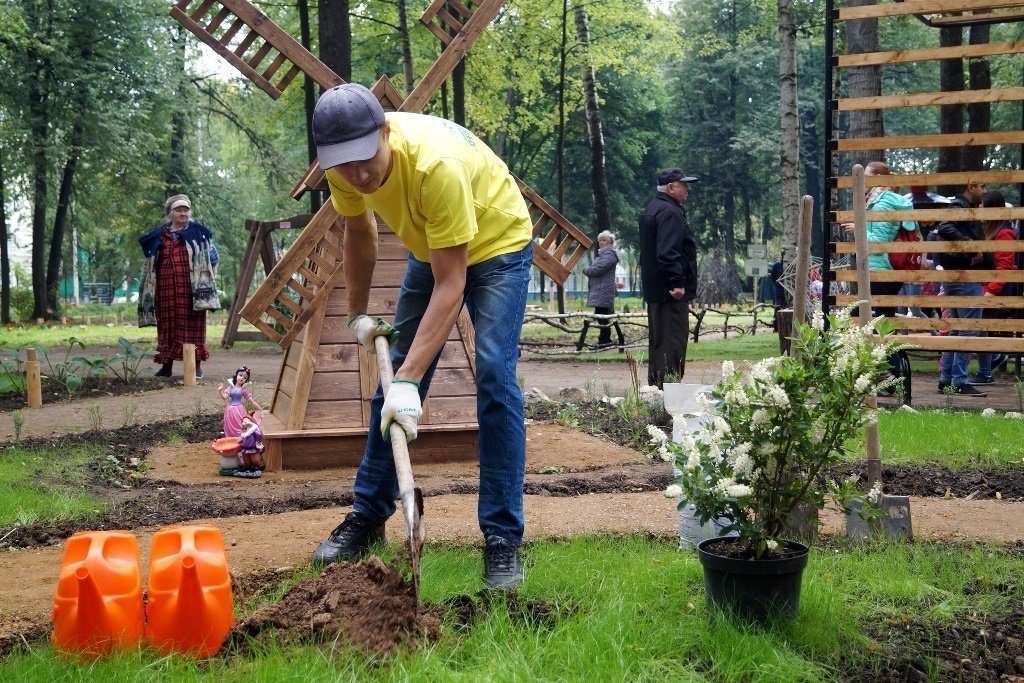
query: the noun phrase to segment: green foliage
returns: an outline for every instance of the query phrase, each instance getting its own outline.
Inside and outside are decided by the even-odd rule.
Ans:
[[[150,366],[140,371],[140,366],[145,358],[152,357],[154,352],[144,349],[139,349],[128,339],[120,336],[118,343],[123,351],[109,361],[109,368],[115,377],[126,384],[135,384],[143,373],[152,373],[153,369]]]
[[[24,362],[18,349],[6,349],[0,349],[0,393],[8,393],[15,392],[27,400],[27,389]]]
[[[62,359],[50,359],[50,347],[42,344],[29,345],[35,349],[46,365],[42,372],[44,376],[64,387],[68,393],[72,394],[81,387],[83,379],[80,373],[82,371],[80,357],[70,357],[74,347],[85,348],[84,342],[74,337],[65,340],[64,354]]]

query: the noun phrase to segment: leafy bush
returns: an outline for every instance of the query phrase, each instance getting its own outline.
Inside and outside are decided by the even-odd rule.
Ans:
[[[139,368],[145,358],[153,356],[154,352],[143,349],[137,349],[132,342],[123,337],[119,337],[118,342],[124,352],[111,359],[108,366],[117,379],[126,384],[132,384],[138,381],[142,373],[152,373],[153,367]]]

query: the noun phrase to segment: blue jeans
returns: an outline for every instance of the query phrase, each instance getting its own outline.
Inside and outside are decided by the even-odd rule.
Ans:
[[[951,382],[955,388],[967,383],[969,352],[942,353],[940,368],[940,382]],[[950,296],[981,296],[983,292],[981,283],[963,283],[951,282],[943,284],[944,294]],[[952,308],[952,317],[959,319],[981,319],[983,308]],[[949,335],[964,337],[979,336],[979,330],[952,330]]]
[[[520,544],[524,532],[523,493],[526,442],[523,398],[517,377],[518,345],[525,309],[532,257],[532,244],[528,244],[522,251],[498,256],[468,267],[464,301],[475,328],[475,351],[480,482],[478,505],[478,518],[481,531],[486,535],[497,535],[515,544]],[[382,523],[395,512],[398,486],[390,444],[384,441],[380,433],[383,393],[379,384],[371,403],[368,443],[356,477],[354,509],[376,523]],[[406,357],[433,291],[434,280],[430,265],[416,260],[410,255],[396,308],[394,325],[399,331],[398,341],[390,353],[396,372]],[[420,384],[421,400],[426,396],[439,356],[432,362]]]

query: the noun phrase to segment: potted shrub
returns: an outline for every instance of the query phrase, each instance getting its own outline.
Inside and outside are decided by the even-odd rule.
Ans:
[[[810,325],[795,322],[790,355],[760,360],[745,374],[738,373],[730,361],[723,362],[721,381],[704,400],[707,413],[714,413],[694,438],[684,434],[679,443],[665,444],[673,456],[679,474],[664,495],[678,497],[693,505],[701,523],[726,518],[720,537],[708,539],[697,545],[710,607],[727,609],[759,621],[774,613],[786,618],[795,615],[802,573],[807,561],[808,547],[790,539],[792,526],[802,511],[818,512],[832,496],[848,511],[855,501],[864,515],[877,510],[856,488],[856,478],[839,483],[825,480],[830,467],[838,463],[865,425],[877,418],[868,401],[878,391],[892,384],[887,357],[901,347],[877,319],[862,328],[851,319],[852,307],[825,318],[818,312]],[[871,339],[875,333],[882,335],[879,343]]]

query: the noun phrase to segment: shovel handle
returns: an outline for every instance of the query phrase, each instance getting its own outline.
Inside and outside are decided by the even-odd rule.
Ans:
[[[411,467],[408,445],[405,432],[397,423],[393,422],[390,428],[390,442],[392,447],[400,493],[412,492],[415,488]],[[390,358],[390,349],[386,336],[375,336],[374,344],[380,380],[384,394],[388,391],[392,382],[394,375]]]

